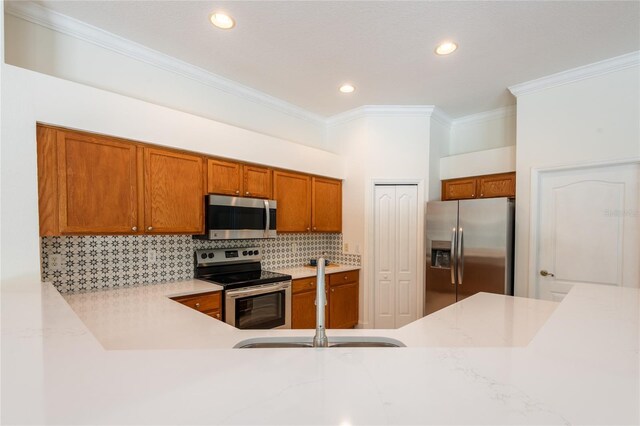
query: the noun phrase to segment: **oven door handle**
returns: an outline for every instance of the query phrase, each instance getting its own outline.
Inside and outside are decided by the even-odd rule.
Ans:
[[[268,200],[264,200],[265,216],[265,225],[264,236],[267,237],[270,229],[270,215],[269,202]]]
[[[230,298],[235,298],[248,296],[269,293],[282,290],[286,290],[290,288],[290,281],[283,284],[279,284],[271,286],[267,286],[256,288],[249,289],[245,290],[231,290],[226,292],[226,296]]]

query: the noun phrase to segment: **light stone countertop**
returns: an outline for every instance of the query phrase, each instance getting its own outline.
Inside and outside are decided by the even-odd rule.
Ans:
[[[316,268],[308,266],[300,266],[297,267],[274,269],[274,273],[275,272],[291,275],[293,279],[307,278],[308,277],[316,276]],[[330,274],[343,272],[355,270],[359,270],[361,266],[343,265],[335,264],[331,264],[325,267],[325,273]]]
[[[328,330],[327,335],[384,335],[404,341],[408,348],[230,349],[240,339],[268,335],[311,335],[309,330],[241,331],[176,303],[166,297],[214,288],[211,284],[195,280],[75,295],[64,298],[51,284],[26,281],[2,284],[2,423],[127,424],[567,424],[636,424],[640,422],[639,320],[640,290],[583,284],[575,286],[561,304],[481,293],[396,330]]]

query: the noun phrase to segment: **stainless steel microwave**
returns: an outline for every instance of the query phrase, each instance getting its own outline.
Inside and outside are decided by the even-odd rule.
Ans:
[[[205,200],[205,235],[196,237],[211,240],[246,239],[276,238],[276,216],[277,202],[273,200],[215,195],[206,195]]]

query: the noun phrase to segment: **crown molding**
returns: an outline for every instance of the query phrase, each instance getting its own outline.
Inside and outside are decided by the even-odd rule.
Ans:
[[[332,116],[326,119],[327,126],[336,126],[357,119],[367,117],[396,117],[400,116],[405,117],[423,117],[427,118],[431,117],[436,107],[429,105],[365,105],[360,107],[343,112]]]
[[[640,51],[636,51],[630,53],[561,72],[533,80],[508,87],[511,93],[516,97],[537,92],[546,89],[613,72],[640,65]]]
[[[438,122],[446,127],[450,129],[452,126],[454,122],[454,120],[440,108],[435,107],[431,116],[434,121]]]
[[[454,126],[462,124],[466,124],[484,122],[497,119],[501,119],[512,116],[516,114],[516,106],[514,105],[507,106],[466,116],[458,118],[453,120],[452,124]]]
[[[238,83],[152,49],[96,27],[46,8],[38,4],[28,1],[13,1],[4,3],[6,13],[64,34],[74,37],[115,52],[191,79],[229,94],[237,96],[288,115],[311,122],[317,125],[325,125],[325,117],[311,112],[260,91]]]

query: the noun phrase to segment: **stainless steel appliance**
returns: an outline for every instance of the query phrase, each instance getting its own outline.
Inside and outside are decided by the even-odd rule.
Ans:
[[[205,235],[195,237],[202,239],[216,240],[235,239],[251,239],[276,238],[276,218],[277,202],[273,200],[215,195],[206,195],[205,200]]]
[[[235,248],[231,249],[207,249],[195,251],[195,278],[207,281],[220,285],[224,288],[223,295],[223,315],[225,322],[240,329],[258,329],[291,328],[291,276],[283,274],[262,270],[261,265],[262,256],[259,248]]]
[[[513,295],[513,259],[514,201],[507,198],[495,198],[454,201],[435,201],[427,203],[427,216],[426,231],[427,237],[426,260],[426,286],[424,310],[427,315],[479,292],[486,292]]]

